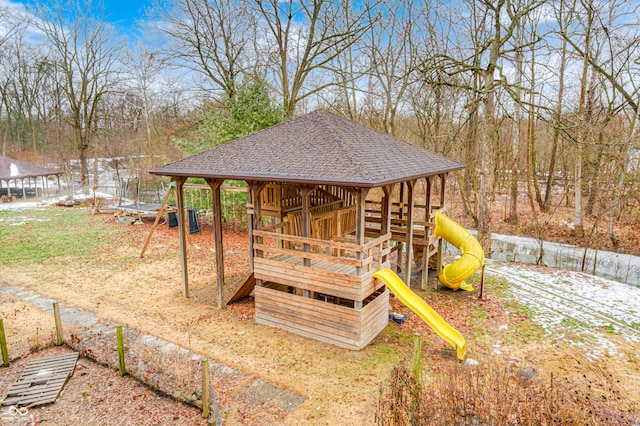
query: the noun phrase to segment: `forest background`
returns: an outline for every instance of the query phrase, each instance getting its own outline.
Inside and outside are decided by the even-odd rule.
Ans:
[[[124,30],[107,21],[102,2],[71,0],[34,1],[27,7],[1,0],[0,5],[0,139],[2,155],[69,169],[73,161],[80,161],[80,183],[89,190],[90,162],[102,158],[119,158],[133,175],[145,176],[147,170],[312,110],[322,108],[465,163],[468,169],[454,175],[464,210],[473,222],[486,253],[490,253],[491,209],[498,195],[506,197],[505,220],[516,224],[522,216],[520,204],[526,203],[536,234],[543,236],[545,223],[537,217],[562,205],[574,208],[572,231],[578,238],[585,233],[584,217],[606,229],[610,247],[618,247],[622,222],[637,222],[640,212],[638,131],[640,92],[640,2],[634,1],[564,0],[459,0],[449,1],[375,0],[342,1],[154,0],[134,30]]]

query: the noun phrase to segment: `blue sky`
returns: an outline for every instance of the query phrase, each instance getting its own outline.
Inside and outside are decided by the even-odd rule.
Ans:
[[[150,6],[153,0],[104,0],[103,2],[105,9],[105,20],[111,23],[125,32],[129,32],[136,24],[137,20],[144,17],[144,13],[146,7]],[[0,0],[0,5],[8,3],[20,3],[28,6],[33,4],[35,0],[11,0],[7,1]],[[40,0],[46,3],[53,3],[52,1],[44,0]],[[94,1],[95,5],[99,1]]]

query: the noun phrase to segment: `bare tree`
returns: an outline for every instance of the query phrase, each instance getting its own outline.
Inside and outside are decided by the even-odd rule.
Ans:
[[[297,104],[310,96],[336,84],[333,80],[327,78],[325,71],[334,67],[334,60],[346,49],[357,41],[362,36],[369,26],[367,9],[357,12],[353,3],[349,1],[338,2],[327,0],[303,1],[255,0],[255,5],[260,17],[258,27],[266,29],[261,42],[266,52],[263,56],[269,59],[270,70],[269,77],[273,79],[282,98],[283,109],[285,118],[292,117]],[[350,10],[347,20],[345,10]],[[311,81],[311,88],[305,85]]]
[[[381,117],[382,128],[386,132],[396,136],[396,120],[401,104],[406,97],[406,93],[415,75],[415,70],[418,59],[416,42],[420,31],[418,20],[422,12],[416,4],[412,1],[382,0],[377,6],[375,10],[369,9],[368,21],[372,24],[363,37],[363,48],[370,65],[369,77],[371,82],[369,86],[376,89],[371,91],[376,111]]]
[[[483,82],[483,103],[484,115],[481,130],[482,134],[481,138],[482,142],[480,171],[479,175],[480,179],[478,199],[478,236],[484,251],[489,255],[491,251],[491,201],[493,194],[493,178],[494,156],[492,149],[492,141],[498,137],[498,128],[496,120],[496,114],[495,93],[500,83],[496,82],[495,74],[498,69],[499,60],[505,56],[507,43],[514,37],[514,33],[523,18],[542,4],[541,0],[523,3],[504,0],[482,0],[482,4],[490,15],[493,32],[491,38],[487,41],[488,61],[481,71]]]
[[[166,45],[166,53],[176,60],[176,65],[186,67],[203,75],[214,88],[223,91],[226,96],[234,98],[237,86],[243,73],[254,73],[257,59],[254,50],[254,36],[255,19],[246,0],[174,0],[167,2],[155,1],[154,5],[149,11],[151,21],[159,23],[155,26],[170,39]]]
[[[560,61],[557,74],[558,84],[556,103],[551,121],[553,128],[552,144],[549,163],[547,171],[547,176],[544,200],[540,208],[542,212],[548,212],[550,207],[556,164],[559,142],[563,125],[562,118],[564,104],[565,82],[565,72],[567,65],[567,42],[565,37],[561,37],[560,53]],[[560,0],[557,9],[555,9],[558,26],[558,32],[561,34],[566,33],[567,21],[571,19],[565,8],[566,0]]]
[[[49,47],[54,68],[65,77],[64,86],[65,100],[68,104],[69,112],[68,123],[73,129],[76,148],[80,161],[82,187],[88,189],[89,179],[87,159],[91,147],[99,116],[99,106],[101,99],[117,85],[117,78],[116,68],[121,46],[111,27],[101,20],[100,9],[96,9],[91,2],[82,2],[78,0],[62,0],[49,6],[39,3],[36,10],[39,18],[35,23],[45,36]]]
[[[626,135],[622,138],[621,157],[618,168],[618,181],[609,218],[609,235],[613,244],[618,245],[613,229],[613,223],[630,166],[630,162],[636,141],[638,121],[640,117],[640,85],[637,78],[640,67],[637,57],[640,50],[640,27],[638,23],[638,8],[627,2],[615,1],[602,4],[583,0],[581,4],[586,18],[583,25],[585,35],[594,33],[603,43],[583,43],[568,33],[563,33],[564,39],[583,60],[584,66],[592,67],[595,73],[610,85],[609,89],[621,95],[623,102],[616,110],[622,110],[628,121]],[[593,53],[597,45],[599,54]]]
[[[7,68],[7,64],[11,59],[13,52],[8,46],[14,37],[19,36],[22,31],[28,24],[28,20],[26,15],[19,15],[13,9],[6,5],[0,5],[0,75],[0,115],[1,120],[3,116],[3,108],[6,119],[1,121],[0,128],[2,147],[1,152],[3,156],[6,154],[7,142],[11,139],[12,127],[11,119],[12,113],[10,105],[12,102],[10,88],[14,77]]]
[[[152,154],[153,136],[156,132],[155,119],[155,110],[161,103],[162,98],[171,88],[172,84],[167,84],[166,75],[162,74],[167,71],[168,65],[167,60],[161,56],[159,52],[150,49],[139,42],[133,51],[126,51],[125,58],[129,77],[127,81],[128,90],[126,91],[135,95],[139,102],[135,106],[140,112],[144,121],[146,141],[146,146],[149,154]]]

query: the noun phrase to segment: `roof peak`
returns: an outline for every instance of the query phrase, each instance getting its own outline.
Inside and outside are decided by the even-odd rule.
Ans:
[[[307,183],[329,183],[339,185],[371,187],[434,175],[463,168],[462,164],[436,153],[429,151],[322,109],[318,109],[310,113],[302,115],[187,158],[166,165],[153,171],[154,174],[174,176],[215,177],[214,178]]]

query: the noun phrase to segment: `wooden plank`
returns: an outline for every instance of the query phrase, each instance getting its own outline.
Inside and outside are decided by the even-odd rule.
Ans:
[[[11,387],[7,393],[7,397],[2,401],[2,405],[35,406],[54,402],[74,370],[79,353],[73,353],[30,360],[25,367],[21,376]]]
[[[343,317],[340,315],[332,315],[330,310],[323,311],[317,310],[312,310],[307,306],[301,306],[296,303],[286,303],[281,300],[280,303],[272,298],[260,295],[260,301],[256,303],[256,310],[262,312],[268,309],[284,313],[294,318],[304,318],[320,324],[330,325],[330,326],[348,331],[353,329],[353,324],[359,323],[359,316]],[[331,304],[324,302],[328,305]]]
[[[294,276],[272,272],[263,276],[256,269],[255,273],[257,279],[261,279],[265,281],[272,281],[286,285],[293,286],[305,290],[313,291],[338,297],[346,298],[354,300],[361,299],[361,295],[362,293],[359,288],[345,288],[338,285],[331,285],[315,280],[303,280]]]
[[[25,393],[29,393],[42,392],[33,385],[50,384],[54,384],[63,381],[67,380],[67,374],[63,373],[57,373],[53,375],[39,377],[35,379],[31,380],[21,381],[15,382],[11,387],[6,396],[10,396],[19,395]]]
[[[314,299],[305,298],[301,296],[287,293],[277,290],[271,289],[267,287],[261,287],[256,293],[259,297],[261,302],[266,300],[276,303],[281,303],[309,310],[311,315],[318,314],[318,316],[330,316],[348,320],[352,322],[360,320],[359,312],[347,307]],[[314,308],[311,311],[310,307]]]
[[[314,324],[310,325],[300,321],[298,318],[284,318],[281,316],[272,315],[270,312],[256,311],[256,322],[261,323],[259,320],[267,320],[274,324],[273,326],[290,330],[299,334],[298,331],[303,331],[310,334],[304,334],[308,337],[323,341],[329,338],[334,345],[337,342],[344,343],[355,346],[356,342],[360,340],[360,335],[356,333],[349,335],[334,329],[328,328],[323,328],[319,327]]]
[[[269,317],[256,314],[256,323],[288,331],[295,334],[322,342],[332,344],[344,348],[352,350],[358,350],[359,348],[358,342],[356,342],[352,339],[335,338],[331,335],[325,335],[321,333],[317,333],[316,330],[294,324],[288,324]]]
[[[226,303],[227,306],[245,297],[249,296],[255,287],[256,281],[254,273],[251,273],[245,281],[229,300]]]
[[[323,246],[329,248],[336,248],[355,251],[361,250],[361,246],[353,243],[339,242],[330,241],[291,235],[275,233],[262,230],[253,232],[255,236],[270,237],[287,241],[292,242]]]
[[[385,234],[380,236],[370,241],[365,243],[362,247],[363,250],[366,250],[370,248],[374,247],[391,239],[391,233],[387,233]]]
[[[372,262],[372,258],[371,257],[361,260],[343,257],[336,257],[319,253],[296,251],[288,249],[280,248],[263,244],[254,243],[254,250],[261,250],[267,253],[274,253],[294,256],[305,259],[325,261],[327,262],[352,266],[357,267],[361,267]]]
[[[346,280],[341,278],[340,276],[332,277],[325,273],[326,271],[322,269],[314,269],[304,265],[286,264],[281,264],[274,262],[270,264],[261,262],[265,259],[262,259],[257,263],[265,267],[260,269],[260,272],[272,272],[276,274],[283,274],[290,275],[292,279],[300,278],[302,280],[317,280],[326,283],[341,286],[346,286],[352,288],[360,288],[372,286],[372,276],[374,271],[370,271],[354,280],[350,279]],[[345,277],[352,277],[349,275],[342,275]]]
[[[256,305],[256,313],[274,318],[304,326],[318,331],[322,331],[355,340],[359,340],[360,334],[360,324],[355,322],[341,324],[335,323],[325,320],[299,315],[301,313],[272,305]]]
[[[39,374],[42,369],[45,368],[53,372],[58,371],[69,368],[73,366],[77,360],[77,356],[76,358],[72,358],[57,360],[51,363],[41,362],[29,364],[28,368],[26,367],[22,374],[22,377],[25,377],[31,374]]]
[[[301,272],[309,272],[328,277],[332,277],[338,280],[336,283],[341,283],[345,281],[361,283],[361,279],[357,275],[342,272],[338,272],[333,269],[320,268],[317,266],[325,266],[321,264],[316,264],[316,267],[306,267],[300,262],[296,262],[294,258],[289,257],[277,258],[268,258],[255,259],[256,261],[262,264],[280,267],[284,269],[297,270]]]

